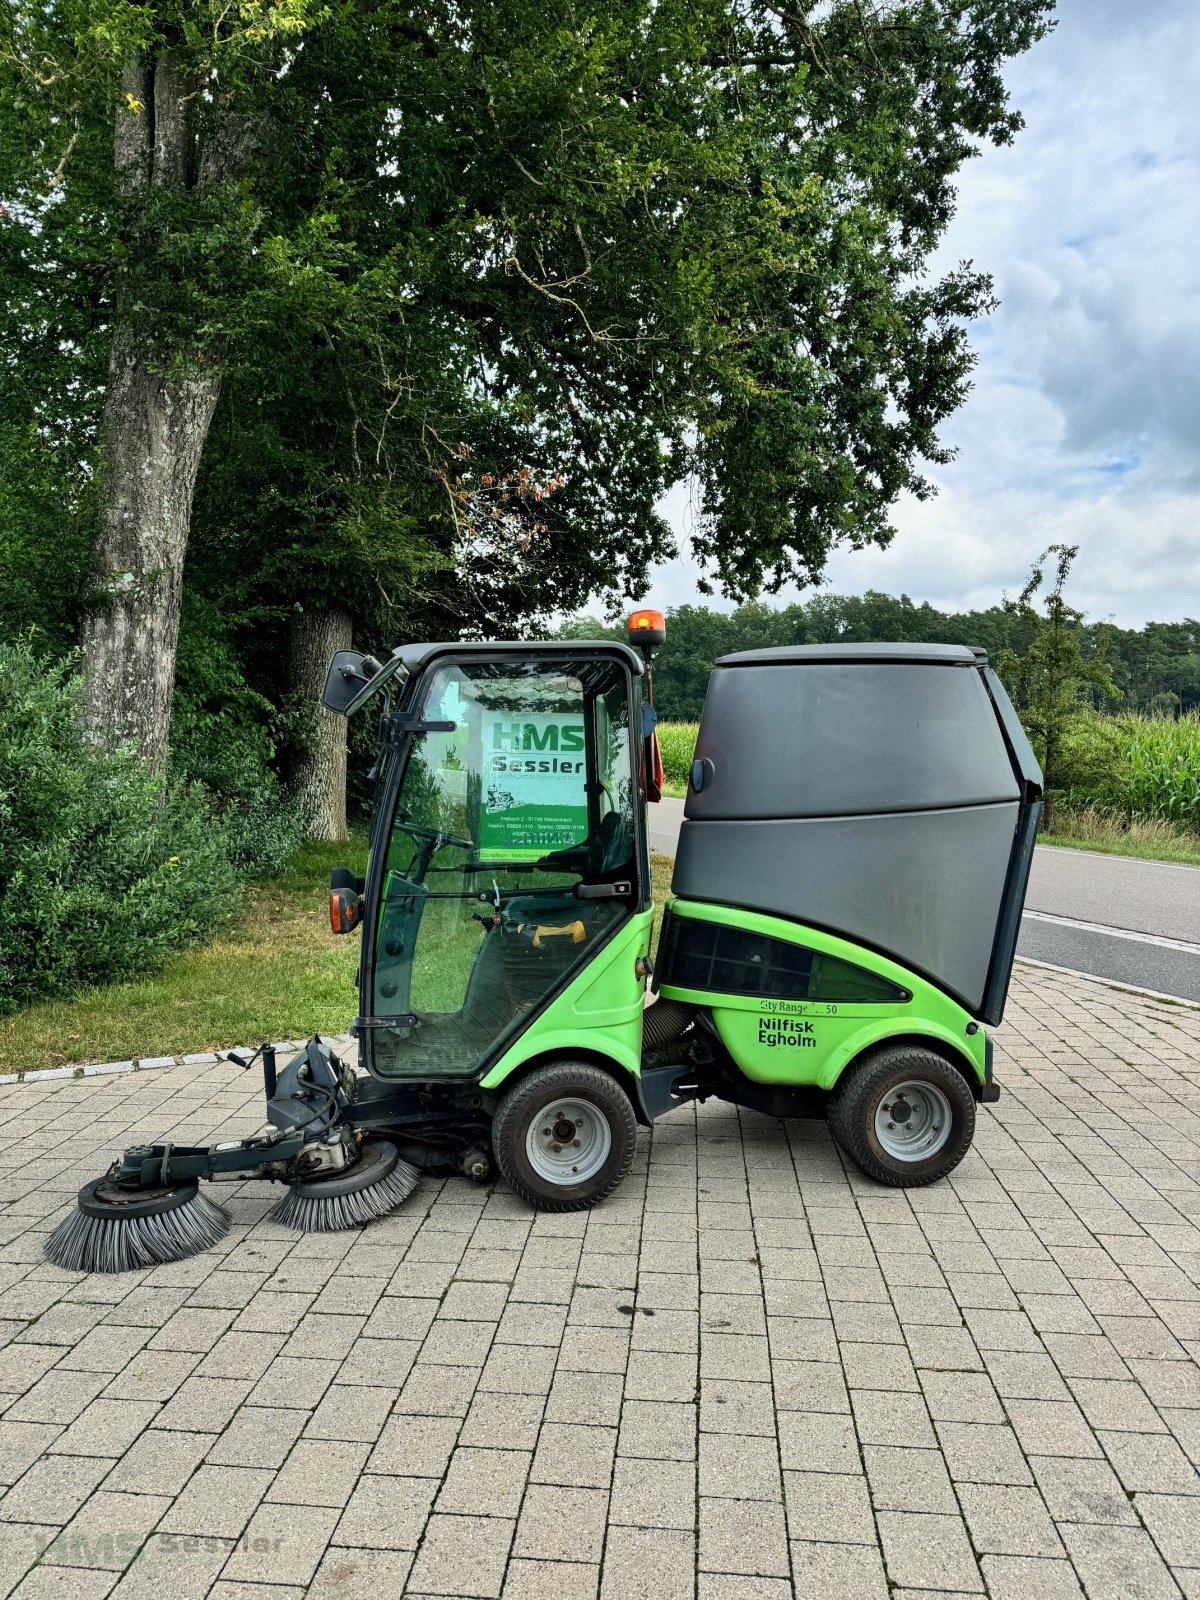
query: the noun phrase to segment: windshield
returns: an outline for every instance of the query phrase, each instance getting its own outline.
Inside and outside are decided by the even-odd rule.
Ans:
[[[433,674],[421,710],[424,721],[452,725],[414,738],[390,819],[375,842],[385,853],[373,975],[373,1016],[390,1025],[372,1030],[372,1068],[383,1075],[470,1074],[554,992],[578,963],[629,914],[636,871],[628,675],[615,661],[565,657],[554,662],[509,659],[452,663]]]

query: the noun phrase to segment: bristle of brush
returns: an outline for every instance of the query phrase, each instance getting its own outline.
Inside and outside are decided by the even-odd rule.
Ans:
[[[187,1203],[159,1214],[110,1219],[90,1216],[75,1208],[45,1240],[44,1253],[48,1261],[68,1271],[118,1273],[181,1260],[210,1248],[224,1237],[231,1225],[228,1213],[198,1192]]]
[[[401,1158],[383,1179],[353,1192],[320,1196],[289,1190],[273,1209],[272,1218],[285,1226],[304,1232],[334,1232],[360,1226],[390,1213],[412,1193],[419,1177],[419,1170]]]

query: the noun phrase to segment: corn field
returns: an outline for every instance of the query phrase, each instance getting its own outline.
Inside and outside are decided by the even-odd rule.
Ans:
[[[1092,808],[1129,819],[1159,819],[1200,831],[1200,715],[1193,712],[1176,719],[1150,717],[1132,713],[1108,715],[1082,710],[1069,733],[1063,759],[1063,798],[1071,807]],[[675,786],[686,785],[696,742],[697,724],[664,722],[658,729],[666,779]]]
[[[657,729],[666,782],[675,785],[686,785],[694,752],[698,728],[698,723],[682,722],[660,722]]]
[[[1200,830],[1200,716],[1192,712],[1177,719],[1143,717],[1130,712],[1091,720],[1099,726],[1100,738],[1110,751],[1110,759],[1101,763],[1090,784],[1072,783],[1069,799],[1117,812],[1129,818],[1159,818]]]

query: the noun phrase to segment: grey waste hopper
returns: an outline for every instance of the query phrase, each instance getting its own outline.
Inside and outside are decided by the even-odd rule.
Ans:
[[[765,912],[822,928],[878,950],[932,980],[982,1020],[997,1023],[1002,1015],[1040,808],[1041,772],[1007,695],[981,652],[949,645],[808,645],[721,657],[710,679],[671,888],[679,896]]]

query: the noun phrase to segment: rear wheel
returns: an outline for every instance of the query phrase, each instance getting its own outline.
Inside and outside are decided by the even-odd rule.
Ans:
[[[927,1185],[946,1175],[960,1162],[971,1144],[975,1123],[975,1102],[963,1075],[937,1053],[911,1045],[893,1045],[876,1050],[845,1072],[830,1097],[826,1116],[831,1133],[844,1152],[867,1174],[891,1186],[912,1187]]]
[[[493,1119],[492,1138],[497,1164],[514,1191],[536,1208],[553,1211],[579,1210],[595,1205],[617,1187],[632,1163],[637,1141],[637,1121],[630,1099],[618,1083],[601,1069],[584,1062],[561,1062],[538,1068],[514,1087],[501,1102]]]

